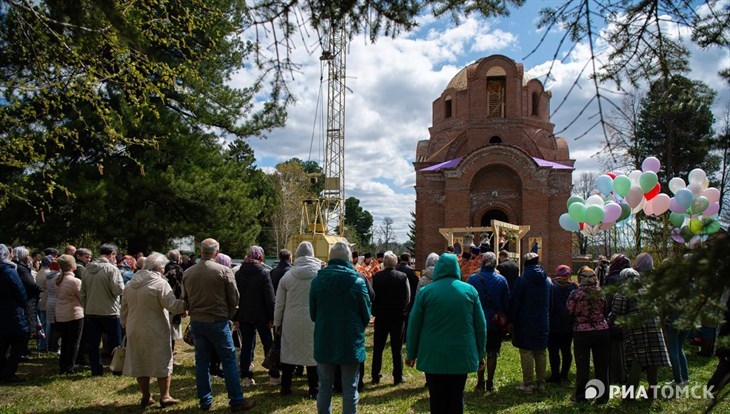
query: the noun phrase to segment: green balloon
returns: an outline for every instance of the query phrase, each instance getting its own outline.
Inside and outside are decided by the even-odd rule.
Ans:
[[[622,212],[618,220],[616,221],[622,221],[629,217],[631,215],[632,211],[631,207],[628,204],[624,203],[619,203],[620,207],[621,205]]]
[[[674,226],[678,228],[682,226],[684,222],[686,217],[684,214],[680,213],[676,213],[672,212],[669,217],[670,221]]]
[[[579,202],[580,204],[584,204],[584,200],[582,197],[578,196],[571,196],[567,201],[567,208],[571,208],[569,207],[574,203]]]
[[[653,189],[656,185],[658,181],[658,177],[657,174],[651,171],[647,171],[642,174],[639,179],[641,190],[646,193]]]
[[[719,231],[722,227],[721,223],[717,220],[713,219],[709,222],[710,223],[704,224],[703,233],[708,235],[713,234]]]
[[[586,221],[586,208],[584,204],[576,202],[570,205],[568,210],[570,217],[574,220],[579,223]]]
[[[701,220],[696,218],[690,220],[689,227],[690,231],[694,234],[701,234],[703,230],[704,226]]]
[[[585,222],[591,225],[596,225],[601,223],[604,217],[604,212],[601,206],[592,205],[587,208],[585,212]]]
[[[626,176],[618,176],[613,180],[612,187],[614,192],[623,198],[627,195],[631,187],[631,180]]]

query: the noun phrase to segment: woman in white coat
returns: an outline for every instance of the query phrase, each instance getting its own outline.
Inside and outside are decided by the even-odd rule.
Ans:
[[[185,311],[185,302],[176,298],[168,282],[163,275],[164,268],[168,261],[166,257],[159,253],[152,253],[145,261],[143,269],[137,272],[124,288],[121,312],[121,323],[126,330],[127,346],[123,371],[124,376],[136,377],[142,394],[141,407],[154,404],[150,391],[150,377],[157,377],[160,393],[160,405],[164,407],[177,404],[179,400],[172,398],[169,392],[173,363],[171,341],[170,313],[179,315]]]
[[[318,392],[318,384],[317,363],[313,356],[313,342],[314,324],[310,318],[309,305],[309,295],[311,282],[321,268],[321,261],[314,256],[314,251],[311,243],[305,241],[300,244],[296,250],[294,263],[290,270],[286,272],[280,281],[277,290],[274,315],[274,322],[277,332],[281,333],[281,343],[280,358],[282,373],[280,394],[285,395],[291,394],[292,375],[296,365],[306,367],[309,389],[308,393],[310,398],[316,399]]]

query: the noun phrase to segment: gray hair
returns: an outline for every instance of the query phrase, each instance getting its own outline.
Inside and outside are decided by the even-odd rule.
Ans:
[[[10,251],[6,245],[2,244],[0,244],[0,261],[6,261],[9,259],[10,255]]]
[[[91,250],[86,248],[78,248],[75,253],[74,256],[76,257],[91,256],[92,254]]]
[[[25,261],[25,260],[30,254],[29,250],[26,247],[22,246],[16,246],[12,251],[14,257],[15,257],[17,261],[21,262]]]
[[[157,271],[157,270],[165,267],[165,265],[169,263],[169,261],[166,256],[162,254],[157,252],[152,252],[144,261],[143,268],[147,270],[153,271]]]
[[[496,255],[492,252],[487,252],[483,253],[481,258],[483,267],[490,267],[492,268],[496,267],[497,259]]]
[[[219,243],[215,239],[209,238],[202,241],[200,245],[201,249],[201,256],[205,256],[207,259],[212,257],[219,251],[220,247]]]
[[[170,262],[175,263],[179,263],[180,261],[180,252],[178,249],[174,249],[167,252],[167,258]]]
[[[384,268],[394,268],[398,263],[398,259],[396,255],[391,252],[388,252],[384,254],[383,261]]]

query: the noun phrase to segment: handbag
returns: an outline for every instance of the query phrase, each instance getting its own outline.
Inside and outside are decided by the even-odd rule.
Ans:
[[[191,331],[190,325],[188,325],[185,330],[183,334],[183,341],[187,344],[191,346],[194,346],[194,342],[193,335]]]
[[[263,367],[269,370],[280,370],[280,351],[279,347],[272,345],[269,351],[266,355],[264,360],[262,364]],[[274,340],[274,344],[280,344],[280,335],[276,333]]]
[[[497,326],[501,331],[507,331],[508,329],[509,321],[507,315],[501,311],[497,311],[494,307],[490,296],[485,282],[480,272],[480,281],[482,284],[485,294],[486,298],[485,302],[486,306],[494,311],[494,312],[490,320],[492,324]]]
[[[127,338],[125,336],[122,341],[121,345],[114,348],[112,352],[112,359],[110,364],[110,368],[113,374],[118,376],[122,375],[123,370],[126,351]]]

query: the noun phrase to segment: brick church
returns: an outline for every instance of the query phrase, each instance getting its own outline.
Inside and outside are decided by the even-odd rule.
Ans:
[[[449,83],[432,105],[432,125],[429,129],[430,139],[419,141],[414,166],[416,173],[416,254],[417,266],[422,267],[426,256],[431,252],[443,252],[448,243],[438,229],[447,228],[489,226],[492,219],[531,227],[528,233],[521,241],[521,253],[529,252],[537,240],[540,244],[540,262],[551,275],[558,264],[571,264],[571,234],[559,226],[559,216],[566,211],[566,203],[571,191],[573,166],[566,139],[553,136],[554,125],[550,121],[550,106],[551,92],[545,90],[541,82],[526,75],[522,65],[505,56],[491,55],[463,68]]]

